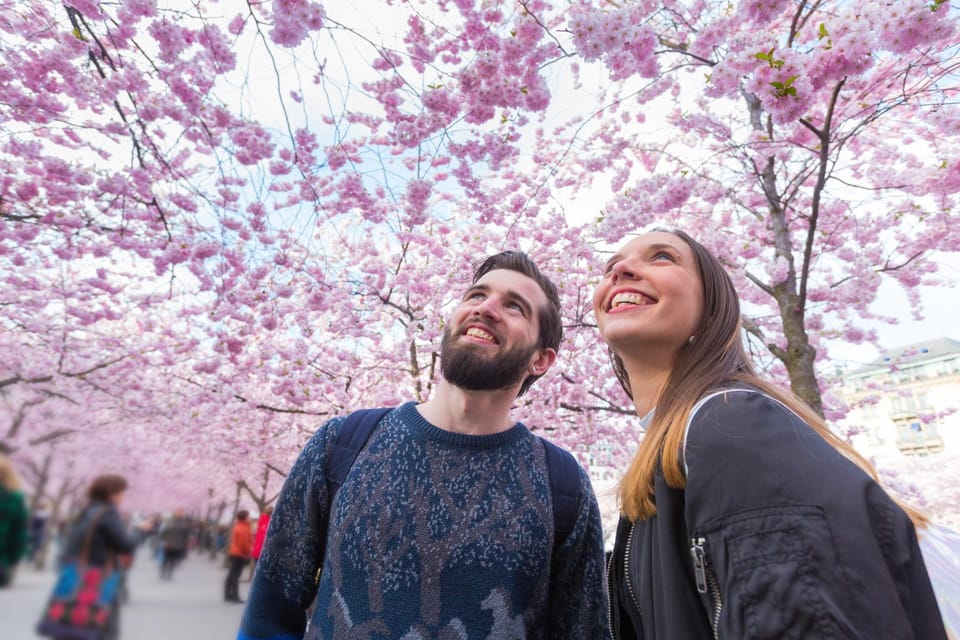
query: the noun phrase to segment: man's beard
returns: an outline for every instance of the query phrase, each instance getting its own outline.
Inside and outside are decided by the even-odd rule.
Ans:
[[[449,326],[444,329],[441,345],[440,359],[442,376],[450,383],[465,390],[478,391],[498,390],[509,387],[521,381],[526,377],[528,364],[537,347],[533,345],[529,347],[518,346],[506,351],[499,350],[494,356],[485,356],[480,345],[464,344],[453,344]]]

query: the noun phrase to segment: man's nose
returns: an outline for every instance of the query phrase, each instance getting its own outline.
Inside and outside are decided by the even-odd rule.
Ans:
[[[480,315],[493,319],[499,318],[500,310],[500,302],[497,296],[491,295],[485,298],[481,304],[476,307],[475,312]]]

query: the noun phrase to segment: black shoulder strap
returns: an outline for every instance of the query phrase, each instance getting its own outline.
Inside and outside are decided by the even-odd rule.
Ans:
[[[344,481],[360,452],[363,448],[380,420],[391,408],[362,409],[351,413],[340,426],[331,451],[325,462],[325,471],[328,493],[328,500],[332,502],[334,495]]]
[[[559,547],[574,529],[582,500],[581,483],[579,466],[572,454],[549,441],[541,437],[544,447],[554,508],[555,549]]]

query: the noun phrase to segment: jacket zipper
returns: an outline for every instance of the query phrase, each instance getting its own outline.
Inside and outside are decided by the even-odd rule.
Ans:
[[[626,542],[624,557],[624,578],[631,601],[637,610],[642,614],[642,610],[636,597],[630,577],[630,552],[632,544],[632,539],[635,531],[636,523],[632,521]]]
[[[695,580],[698,592],[702,594],[709,594],[713,604],[713,615],[711,621],[714,639],[719,640],[719,626],[723,605],[719,586],[706,552],[706,539],[702,537],[697,537],[692,540],[690,552],[693,563]]]
[[[616,577],[613,572],[614,560],[615,553],[611,552],[606,564],[606,572],[608,595],[608,606],[607,613],[609,628],[614,634],[614,607],[619,606],[619,602],[615,602],[614,599],[618,591],[615,587]]]

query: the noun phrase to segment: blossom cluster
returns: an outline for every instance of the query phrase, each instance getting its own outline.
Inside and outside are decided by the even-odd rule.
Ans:
[[[609,11],[599,11],[584,3],[575,5],[571,12],[569,28],[573,35],[576,49],[586,61],[603,60],[609,70],[611,79],[620,80],[636,75],[648,78],[656,77],[660,70],[655,55],[657,36],[652,27],[644,22],[650,8],[647,2],[626,3]]]
[[[319,3],[308,0],[273,0],[272,4],[274,25],[270,32],[271,39],[278,45],[293,48],[300,44],[307,36],[310,31],[320,30],[324,24],[324,17],[323,8]]]

